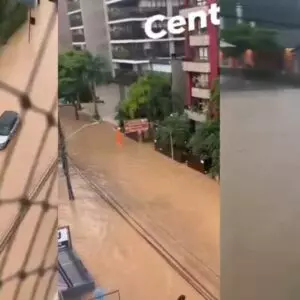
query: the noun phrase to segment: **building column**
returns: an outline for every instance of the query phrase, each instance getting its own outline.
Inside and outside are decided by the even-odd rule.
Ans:
[[[167,13],[167,17],[172,17],[173,15],[173,7],[172,0],[166,0],[166,7]],[[170,58],[175,52],[175,46],[174,41],[170,41],[169,44],[169,52]],[[170,39],[174,37],[173,36],[171,33],[168,33],[168,36]]]

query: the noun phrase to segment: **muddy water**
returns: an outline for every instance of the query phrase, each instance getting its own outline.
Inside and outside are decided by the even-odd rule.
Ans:
[[[87,127],[79,132],[69,140],[69,153],[93,178],[98,183],[114,194],[116,198],[146,224],[153,234],[169,248],[201,281],[207,281],[218,294],[219,252],[219,188],[218,184],[205,176],[171,160],[154,151],[151,145],[141,145],[125,138],[122,147],[118,147],[115,142],[115,133],[111,125],[103,123],[99,125]],[[65,130],[69,134],[86,123],[85,121],[74,121],[73,112],[68,112],[64,110],[61,114]]]
[[[73,244],[84,263],[91,273],[99,286],[107,291],[119,290],[121,295],[121,299],[144,300],[158,299],[175,300],[181,294],[185,294],[187,299],[202,300],[203,298],[196,293],[142,238],[118,215],[91,191],[82,179],[72,171],[72,181],[76,197],[75,203],[70,203],[67,199],[67,195],[64,177],[61,175],[59,182],[59,193],[60,197],[59,214],[59,225],[70,225],[72,234]],[[108,299],[117,300],[117,297],[112,296]]]
[[[221,299],[232,300],[270,299],[274,300],[291,299],[299,299],[300,238],[299,234],[300,222],[300,129],[300,89],[292,89],[279,86],[260,90],[239,92],[233,91],[221,94],[222,127],[221,146],[222,227],[222,286]]]
[[[29,81],[30,75],[42,44],[43,39],[47,36],[47,42],[40,66],[37,70],[33,83],[29,91],[29,96],[34,107],[22,112],[20,103],[16,96],[1,87],[0,92],[0,114],[5,110],[14,110],[20,112],[22,117],[22,126],[7,148],[0,152],[0,174],[5,176],[1,178],[0,199],[5,200],[6,204],[0,206],[0,236],[6,231],[13,217],[19,209],[19,205],[16,200],[28,193],[39,180],[57,151],[57,131],[54,127],[47,131],[48,127],[45,116],[40,110],[49,111],[52,106],[56,107],[57,75],[57,21],[52,22],[52,30],[46,34],[46,29],[55,4],[48,1],[42,1],[41,6],[32,13],[36,18],[36,25],[32,27],[31,42],[28,44],[28,26],[24,26],[9,42],[1,51],[0,58],[0,82],[20,91],[24,91]],[[11,254],[4,270],[0,270],[0,278],[3,280],[9,276],[15,274],[20,268],[30,241],[34,226],[38,221],[38,217],[40,213],[40,206],[32,208],[23,223],[15,241],[15,247]],[[41,232],[34,234],[40,238],[29,252],[32,254],[25,268],[30,271],[40,264],[46,243],[51,234],[50,229],[55,222],[56,210],[52,210],[43,217],[47,225],[40,225]],[[0,292],[0,299],[13,299],[13,294],[19,281],[10,280]],[[32,277],[26,281],[25,288],[17,299],[29,299],[34,285],[36,272]],[[48,248],[51,250],[47,258],[47,266],[55,261],[56,246]],[[40,289],[46,289],[50,274],[46,273],[45,281],[41,281]],[[35,161],[41,143],[43,145],[39,160]],[[44,299],[44,295],[40,290],[36,296]],[[40,200],[45,196],[45,192],[36,200]],[[30,174],[33,170],[33,175],[29,185]],[[55,246],[55,239],[51,242]],[[53,199],[58,198],[52,194]],[[54,109],[53,115],[57,114]]]

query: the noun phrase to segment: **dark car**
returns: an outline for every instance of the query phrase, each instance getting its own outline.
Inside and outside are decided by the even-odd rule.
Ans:
[[[16,131],[20,122],[20,118],[18,113],[13,111],[4,111],[0,117],[0,150],[4,149],[7,145]]]

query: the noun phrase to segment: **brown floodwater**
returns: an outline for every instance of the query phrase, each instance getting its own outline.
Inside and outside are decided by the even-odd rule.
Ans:
[[[249,81],[247,90],[237,89],[221,93],[221,195],[222,202],[221,219],[222,286],[221,299],[232,300],[273,299],[271,300],[299,299],[300,290],[299,283],[300,257],[300,152],[300,89],[295,89],[281,85],[260,84],[251,90]]]
[[[68,151],[71,156],[81,168],[85,169],[94,181],[115,196],[121,204],[131,211],[164,246],[180,261],[202,282],[218,295],[219,287],[219,224],[220,220],[219,207],[219,184],[202,174],[190,169],[186,166],[175,162],[154,151],[153,146],[140,144],[128,139],[124,139],[123,147],[117,147],[115,139],[115,132],[110,124],[104,123],[83,128],[88,120],[75,121],[73,112],[69,109],[65,108],[60,111],[63,125],[67,136],[72,136],[68,141]],[[71,133],[77,131],[75,135]]]

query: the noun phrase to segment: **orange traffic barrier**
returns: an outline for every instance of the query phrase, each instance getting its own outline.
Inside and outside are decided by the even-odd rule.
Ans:
[[[116,131],[116,144],[120,146],[124,145],[123,144],[123,136],[122,132],[118,129]]]

